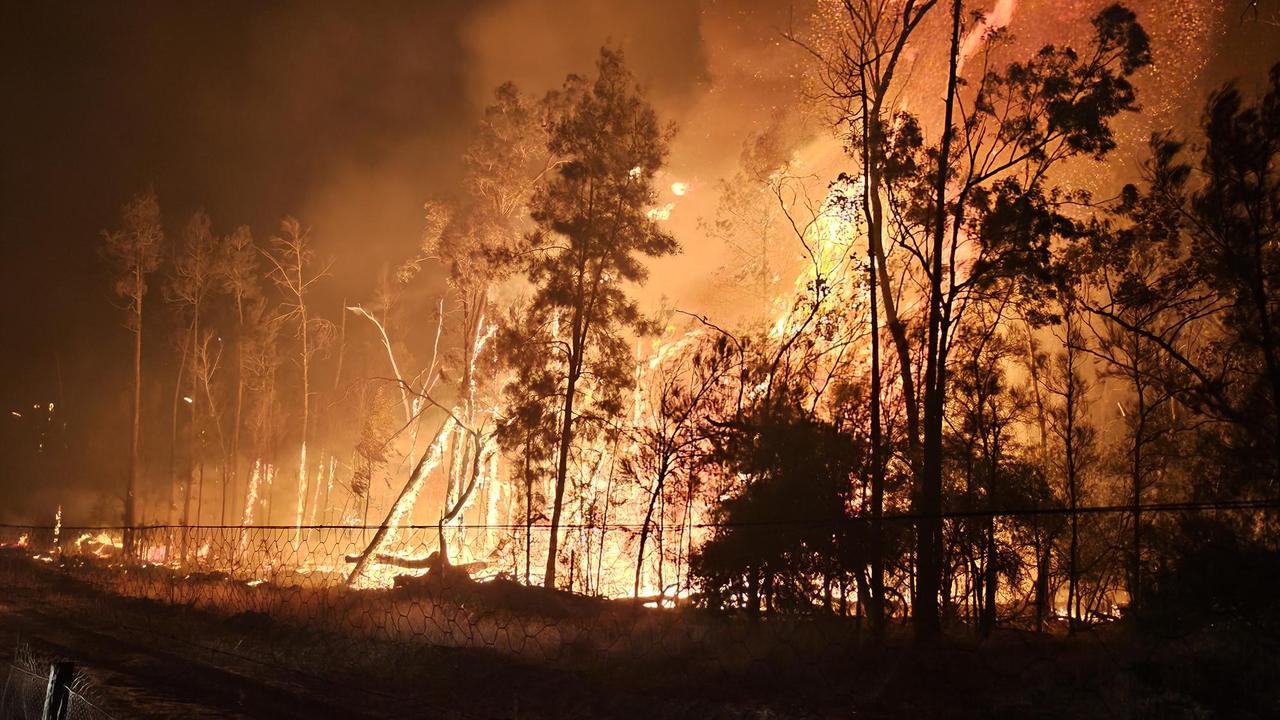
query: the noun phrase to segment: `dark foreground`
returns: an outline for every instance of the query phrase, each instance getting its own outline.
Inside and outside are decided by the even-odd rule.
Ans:
[[[23,643],[39,656],[72,658],[88,672],[95,701],[117,718],[594,718],[598,717],[693,718],[1259,718],[1280,716],[1276,642],[1241,628],[1139,641],[1121,626],[1101,627],[1074,638],[1044,637],[1008,630],[984,643],[957,638],[930,649],[892,641],[882,650],[852,648],[840,659],[697,677],[676,667],[539,667],[482,651],[351,641],[284,626],[263,617],[220,617],[206,611],[108,595],[49,568],[11,557],[0,560],[0,647],[6,653]]]

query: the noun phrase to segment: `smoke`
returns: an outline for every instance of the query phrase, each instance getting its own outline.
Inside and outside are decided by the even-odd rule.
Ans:
[[[720,247],[703,239],[697,221],[714,213],[717,179],[733,174],[744,139],[780,121],[792,122],[802,114],[797,78],[799,56],[781,37],[793,9],[769,0],[626,2],[622,0],[505,0],[481,5],[457,17],[442,43],[448,52],[418,40],[421,29],[411,19],[371,44],[361,26],[346,31],[345,47],[379,53],[381,60],[363,59],[360,80],[377,82],[361,94],[371,94],[374,109],[394,118],[380,143],[334,147],[334,155],[309,187],[297,213],[314,228],[322,255],[335,258],[332,302],[368,297],[381,267],[393,266],[414,250],[422,228],[422,204],[430,195],[447,193],[457,180],[470,125],[501,83],[511,81],[532,97],[559,87],[569,73],[590,76],[602,45],[619,48],[662,119],[677,126],[668,167],[660,179],[666,225],[683,242],[683,256],[655,266],[650,283],[640,292],[651,306],[666,297],[697,310],[708,301],[705,280],[723,260]],[[306,94],[332,95],[342,84],[332,78],[315,81]],[[297,21],[321,37],[333,32],[328,19]],[[440,64],[456,69],[448,80],[437,77]],[[270,52],[261,61],[276,62]]]
[[[733,174],[744,140],[782,118],[795,118],[800,108],[796,50],[781,38],[793,8],[771,0],[688,1],[668,0],[646,3],[582,0],[507,0],[478,13],[465,27],[463,44],[472,54],[468,85],[474,108],[481,106],[494,86],[508,79],[534,94],[558,87],[568,73],[590,75],[602,44],[622,48],[629,66],[663,120],[674,123],[677,129],[666,170],[659,179],[661,189],[656,215],[682,243],[682,255],[658,262],[641,294],[651,307],[664,298],[686,308],[704,310],[709,301],[707,278],[723,261],[722,248],[706,240],[698,221],[715,213],[717,179]]]
[[[14,268],[4,282],[0,332],[15,348],[0,359],[5,411],[56,401],[74,438],[65,460],[35,491],[18,487],[17,472],[3,479],[5,495],[29,500],[0,510],[48,515],[67,486],[93,486],[112,505],[124,474],[122,418],[128,417],[129,339],[110,300],[110,281],[92,249],[129,195],[153,183],[172,230],[199,206],[208,210],[220,235],[244,223],[263,241],[289,213],[311,226],[320,258],[335,261],[317,299],[319,313],[337,319],[343,306],[368,301],[381,268],[398,264],[420,241],[423,201],[456,185],[468,131],[495,85],[511,79],[532,95],[557,87],[568,73],[590,74],[600,45],[619,46],[663,118],[678,125],[657,205],[671,208],[666,224],[683,245],[683,255],[657,263],[642,296],[651,308],[664,297],[683,309],[711,312],[717,300],[711,278],[726,256],[697,223],[715,214],[718,180],[734,175],[744,140],[777,124],[787,153],[821,184],[851,165],[800,92],[808,72],[801,53],[781,36],[808,16],[815,0],[655,0],[498,0],[361,7],[299,0],[266,7],[142,2],[125,5],[36,3],[3,5],[4,25],[24,29],[2,47],[5,96],[14,110],[1,116],[0,266]],[[1138,80],[1143,111],[1116,127],[1120,146],[1105,174],[1090,168],[1072,181],[1102,185],[1133,173],[1152,130],[1191,128],[1208,90],[1236,76],[1253,83],[1280,54],[1280,33],[1262,23],[1244,22],[1226,0],[1130,0],[1152,37],[1155,65]],[[1046,43],[1084,45],[1092,15],[1114,0],[985,0],[965,5],[986,12],[986,27],[1004,25],[1016,40],[1006,53],[1027,55]],[[146,350],[144,475],[164,481],[169,475],[166,385],[176,374],[158,276]],[[922,39],[904,102],[926,117],[939,105],[936,83],[945,46],[932,30]],[[64,503],[69,518],[115,517],[114,506],[99,511]],[[9,448],[31,444],[23,426],[9,425],[3,440]],[[980,35],[966,36],[966,53]]]
[[[1017,4],[1017,0],[997,0],[996,4],[989,13],[985,13],[964,38],[959,49],[959,58],[960,68],[975,53],[987,35],[1009,25]]]
[[[259,42],[251,64],[289,67],[258,95],[275,95],[290,118],[312,119],[331,141],[294,212],[314,226],[321,253],[336,259],[330,304],[369,297],[380,269],[396,264],[413,250],[422,228],[422,202],[455,186],[470,126],[499,84],[510,80],[534,97],[559,86],[570,72],[590,76],[601,45],[622,48],[631,69],[662,117],[677,127],[658,202],[659,216],[682,243],[682,255],[659,261],[641,295],[652,308],[663,298],[685,309],[707,311],[716,305],[711,275],[726,261],[722,246],[707,239],[698,221],[715,215],[718,180],[733,175],[744,140],[781,122],[792,156],[821,183],[849,167],[840,143],[825,132],[826,119],[801,95],[808,68],[803,53],[782,38],[785,30],[805,22],[814,4],[748,0],[660,0],[646,4],[613,0],[501,0],[451,12],[424,10],[406,17],[371,17],[355,23],[337,10],[283,14],[258,35],[303,37],[300,47]],[[1146,114],[1121,121],[1117,132],[1135,149],[1151,132],[1185,116],[1206,88],[1198,82],[1217,15],[1216,0],[1180,0],[1172,3],[1138,2],[1135,7],[1154,38],[1157,69],[1141,81]],[[1090,36],[1089,20],[1108,0],[988,0],[965,7],[980,16],[962,39],[961,60],[972,57],[989,31],[1004,28],[1015,38],[1005,57],[1025,56],[1049,42],[1083,46]],[[922,31],[933,41],[922,42],[901,104],[928,119],[933,114],[939,77],[945,76],[945,13],[938,12]],[[1136,155],[1126,155],[1121,164],[1134,167]]]

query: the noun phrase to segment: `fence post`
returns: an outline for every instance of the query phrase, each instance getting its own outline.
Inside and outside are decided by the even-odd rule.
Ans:
[[[63,720],[67,717],[69,705],[69,689],[74,673],[74,662],[57,662],[51,664],[43,711],[41,716],[42,720]]]

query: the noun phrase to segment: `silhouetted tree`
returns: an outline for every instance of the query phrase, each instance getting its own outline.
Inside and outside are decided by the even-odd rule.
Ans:
[[[625,66],[620,51],[603,49],[593,84],[573,75],[565,83],[566,111],[553,127],[548,145],[553,155],[563,160],[556,175],[535,193],[530,212],[539,230],[527,277],[535,287],[530,308],[564,323],[564,331],[555,351],[543,361],[562,368],[556,473],[544,584],[555,587],[559,528],[572,450],[581,415],[579,382],[588,374],[593,400],[602,415],[615,414],[620,407],[618,393],[629,375],[630,351],[620,333],[644,327],[637,304],[626,293],[625,284],[642,282],[648,274],[640,259],[675,253],[678,244],[647,213],[655,197],[652,179],[665,160],[670,130],[661,127],[654,112]]]
[[[1062,315],[1062,330],[1059,339],[1063,348],[1054,359],[1046,386],[1057,401],[1050,412],[1052,434],[1056,437],[1061,453],[1058,468],[1063,484],[1069,518],[1069,530],[1067,559],[1068,593],[1067,601],[1069,626],[1073,632],[1084,619],[1082,595],[1080,587],[1081,566],[1080,557],[1080,508],[1086,495],[1086,480],[1096,460],[1096,429],[1089,418],[1093,382],[1083,374],[1086,355],[1079,311],[1068,301]]]
[[[788,609],[809,612],[821,606],[812,584],[834,576],[856,576],[867,563],[866,525],[853,523],[854,477],[864,470],[866,447],[831,423],[817,420],[797,406],[795,395],[751,409],[717,436],[715,456],[738,481],[712,514],[718,524],[712,537],[692,556],[692,569],[700,582],[706,603],[713,607],[739,607],[754,612]]]

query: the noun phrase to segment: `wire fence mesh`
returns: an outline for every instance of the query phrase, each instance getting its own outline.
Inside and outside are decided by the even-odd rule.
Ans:
[[[3,690],[0,694],[0,720],[46,720],[45,708],[46,698],[49,691],[49,678],[12,662],[7,668],[7,675]],[[82,692],[73,687],[67,690],[68,701],[65,714],[58,716],[64,720],[114,720],[112,716],[85,697]],[[73,685],[84,686],[83,679],[72,680]]]
[[[687,547],[674,535],[647,575],[658,575],[659,596],[612,599],[579,592],[549,592],[537,586],[542,578],[525,559],[531,544],[506,548],[510,561],[469,562],[466,571],[434,564],[430,554],[440,545],[437,527],[403,526],[377,548],[375,561],[357,577],[352,572],[378,529],[371,526],[154,526],[129,529],[114,527],[0,526],[0,556],[16,560],[0,566],[11,578],[40,571],[71,579],[110,596],[201,610],[233,620],[249,636],[268,625],[304,631],[332,646],[349,648],[372,642],[407,648],[427,646],[481,649],[521,661],[562,666],[678,664],[692,672],[730,672],[789,663],[813,668],[857,645],[864,632],[864,599],[853,584],[813,582],[820,612],[770,613],[766,623],[755,613],[696,608]],[[1126,505],[1066,510],[1055,508],[1014,511],[961,511],[946,515],[946,533],[961,548],[967,521],[986,518],[1052,518],[1074,513],[1098,523],[1090,532],[1109,539],[1081,561],[1081,586],[1098,621],[1113,617],[1123,592],[1125,563],[1122,524],[1134,509]],[[1211,512],[1270,516],[1280,503],[1271,501],[1143,506],[1145,515]],[[1029,613],[1030,577],[1002,583],[998,622],[1023,622]],[[587,558],[600,574],[615,573],[614,587],[634,588],[635,557]],[[450,548],[466,548],[468,533],[511,532],[508,527],[465,526],[450,528]],[[911,567],[896,568],[897,615],[907,615]],[[763,523],[738,529],[763,536],[795,523]],[[906,533],[920,517],[900,513],[885,520]],[[956,577],[955,597],[968,598],[970,577]],[[963,572],[969,559],[957,551],[953,565]],[[584,583],[589,593],[606,584],[599,577]],[[121,549],[127,541],[134,550],[127,556]],[[568,582],[578,561],[568,565]]]
[[[3,694],[0,698],[0,717],[4,720],[43,720],[43,706],[45,698],[47,679],[12,664],[8,666]]]

